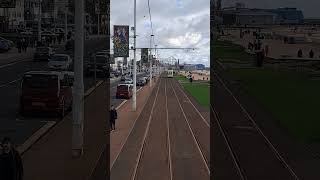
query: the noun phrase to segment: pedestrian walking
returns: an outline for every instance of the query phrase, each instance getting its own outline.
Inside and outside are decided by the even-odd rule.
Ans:
[[[267,45],[265,45],[265,56],[268,56],[269,50],[269,46]]]
[[[300,59],[303,55],[302,52],[302,51],[303,50],[299,49],[297,55]]]
[[[115,130],[115,122],[117,118],[117,111],[113,105],[111,106],[110,115],[110,120],[111,130]]]
[[[25,54],[27,52],[28,44],[29,44],[28,40],[24,39],[24,44],[23,45]]]
[[[0,179],[2,179],[0,180],[5,179],[5,170],[4,172],[5,167],[3,153],[4,153],[3,150],[2,142],[0,142]]]
[[[3,171],[4,175],[4,180],[23,180],[23,165],[21,157],[19,153],[14,147],[12,143],[10,138],[7,137],[3,139],[2,143],[3,149],[2,162],[4,163],[4,167]]]
[[[22,39],[18,38],[17,43],[17,48],[19,53],[21,53],[21,40]]]
[[[309,53],[309,58],[313,58],[314,57],[314,53],[312,49],[311,49]]]

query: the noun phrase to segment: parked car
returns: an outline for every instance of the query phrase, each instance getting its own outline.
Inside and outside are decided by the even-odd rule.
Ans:
[[[2,52],[6,52],[10,50],[10,48],[8,42],[4,40],[0,40],[0,54]]]
[[[126,76],[124,75],[122,75],[120,81],[125,81],[126,80]]]
[[[53,54],[54,54],[54,50],[50,47],[44,46],[40,46],[42,47],[37,47],[35,52],[34,55],[33,59],[34,61],[43,60],[48,61]]]
[[[138,79],[136,84],[138,85],[136,86],[143,86],[147,83],[145,79],[146,78],[140,78]]]
[[[70,70],[72,67],[73,61],[71,57],[69,55],[65,54],[57,54],[53,55],[50,59],[48,63],[49,68],[55,70]]]
[[[71,109],[72,105],[72,89],[74,76],[72,72],[66,72],[44,71],[31,71],[24,74],[22,80],[21,86],[20,101],[20,112],[22,116],[35,112],[44,112],[55,113],[61,117],[64,117],[67,111]]]
[[[109,76],[110,74],[109,70],[110,68],[107,62],[108,58],[106,56],[102,55],[96,55],[91,57],[89,62],[85,65],[85,73],[86,75],[90,75],[94,73],[96,70],[97,75],[104,76]]]
[[[13,46],[14,48],[14,42],[10,40],[6,39],[2,37],[0,37],[1,42],[2,41],[6,41],[8,46],[9,46],[8,49],[9,47],[9,51]]]
[[[132,96],[132,91],[133,87],[127,84],[118,84],[116,93],[116,97],[117,99],[124,98],[130,99]]]
[[[126,79],[125,80],[124,84],[133,84],[133,80],[128,78]]]

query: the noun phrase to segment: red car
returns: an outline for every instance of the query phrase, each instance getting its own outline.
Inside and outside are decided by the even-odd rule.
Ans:
[[[71,109],[72,105],[72,91],[73,77],[73,73],[67,72],[43,71],[32,71],[24,74],[23,79],[21,85],[20,108],[20,112],[23,117],[26,113],[39,112],[51,112],[55,113],[61,117],[61,118],[65,116],[67,110]]]
[[[124,98],[129,99],[131,98],[133,93],[132,92],[133,86],[129,84],[118,84],[116,93],[116,97],[117,99]]]

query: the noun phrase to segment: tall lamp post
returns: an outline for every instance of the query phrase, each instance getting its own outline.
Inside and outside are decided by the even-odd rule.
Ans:
[[[153,58],[150,59],[151,51],[151,43],[152,37],[154,37],[153,33],[150,38],[150,55],[148,55],[148,59],[150,66],[150,71],[149,69],[150,77],[150,87],[152,87],[152,60]]]
[[[42,4],[42,0],[39,0],[39,6],[38,21],[38,42],[42,41],[41,40],[41,25],[42,11],[42,6],[41,8]]]
[[[77,30],[75,33],[75,50],[74,77],[75,77],[73,97],[73,109],[72,136],[72,155],[79,158],[83,153],[83,131],[84,109],[84,95],[83,72],[83,64],[84,42],[84,0],[75,0],[75,27]]]
[[[64,16],[65,20],[64,19],[65,23],[65,28],[64,32],[65,30],[64,34],[65,34],[64,39],[65,43],[67,41],[67,37],[68,29],[67,25],[68,23],[67,24],[68,18],[68,3],[67,5],[68,1],[69,0],[65,0],[65,18]]]
[[[133,87],[132,108],[133,111],[136,111],[136,95],[137,91],[136,86],[136,72],[137,74],[136,70],[137,66],[136,61],[136,0],[134,0],[134,49],[133,47],[134,52],[133,67]]]

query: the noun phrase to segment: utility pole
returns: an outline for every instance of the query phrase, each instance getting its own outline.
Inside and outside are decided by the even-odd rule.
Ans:
[[[72,155],[78,157],[83,154],[83,132],[84,110],[84,95],[83,72],[83,64],[84,42],[84,0],[75,0],[75,26],[76,30],[75,39],[75,55],[74,72],[75,80],[74,84],[73,101],[73,120],[72,125],[73,129],[72,134]]]
[[[38,21],[38,42],[42,41],[41,40],[41,25],[42,11],[42,7],[41,9],[42,4],[42,0],[39,0],[39,6]]]
[[[152,34],[150,38],[150,55],[148,55],[148,59],[150,66],[150,71],[149,69],[150,73],[149,71],[150,75],[150,87],[152,87],[152,60],[153,58],[150,59],[150,56],[152,52],[151,49],[152,48],[151,45],[152,37],[155,35]]]
[[[136,73],[137,75],[136,68],[136,64],[137,66],[136,61],[136,0],[134,0],[134,51],[133,68],[133,95],[132,100],[133,98],[132,105],[132,110],[135,111],[136,111],[136,92],[137,94],[136,85]]]
[[[64,38],[65,42],[67,41],[68,27],[67,28],[68,24],[67,22],[68,20],[68,0],[65,0],[65,34],[64,32],[65,36]]]

